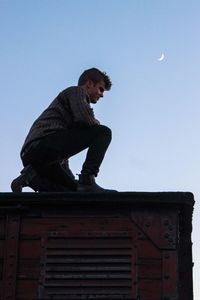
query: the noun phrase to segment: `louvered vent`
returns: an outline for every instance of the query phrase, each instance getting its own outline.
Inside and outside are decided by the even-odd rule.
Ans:
[[[41,274],[41,286],[39,299],[60,299],[79,300],[86,299],[105,300],[114,299],[131,299],[131,282],[132,258],[131,237],[113,236],[67,237],[56,237],[49,237],[45,243],[44,254],[42,261],[43,267]]]

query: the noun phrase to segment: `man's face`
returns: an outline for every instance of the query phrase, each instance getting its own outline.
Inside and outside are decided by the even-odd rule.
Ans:
[[[97,103],[98,100],[102,97],[103,97],[104,92],[106,89],[105,90],[105,85],[104,81],[100,81],[99,83],[95,84],[91,81],[89,81],[87,87],[87,92],[90,99],[90,102],[93,103]]]

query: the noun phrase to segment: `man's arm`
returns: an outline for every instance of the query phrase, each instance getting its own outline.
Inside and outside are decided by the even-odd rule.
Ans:
[[[71,90],[71,92],[67,96],[70,109],[73,116],[74,123],[75,122],[80,123],[84,123],[90,125],[90,126],[95,125],[99,125],[100,123],[95,117],[93,110],[90,106],[90,105],[87,101],[87,97],[83,89],[79,87],[76,87]]]

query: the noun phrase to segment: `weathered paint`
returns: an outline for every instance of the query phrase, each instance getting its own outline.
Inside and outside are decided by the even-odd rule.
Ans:
[[[191,221],[194,201],[192,193],[125,193],[121,192],[108,194],[28,193],[17,194],[5,193],[0,194],[0,300],[40,300],[51,299],[60,300],[64,299],[75,300],[112,300],[118,299],[141,300],[193,300],[192,282]]]

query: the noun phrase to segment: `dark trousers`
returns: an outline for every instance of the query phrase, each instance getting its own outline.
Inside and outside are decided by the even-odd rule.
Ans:
[[[67,159],[88,148],[86,159],[82,167],[82,173],[85,173],[97,176],[101,164],[107,149],[111,141],[111,131],[108,127],[101,125],[90,126],[85,126],[77,124],[77,125],[67,130],[58,131],[43,138],[34,146],[22,155],[22,161],[25,166],[31,164],[39,174],[46,177],[55,182],[65,185],[70,183],[65,171],[60,164],[63,159]]]

